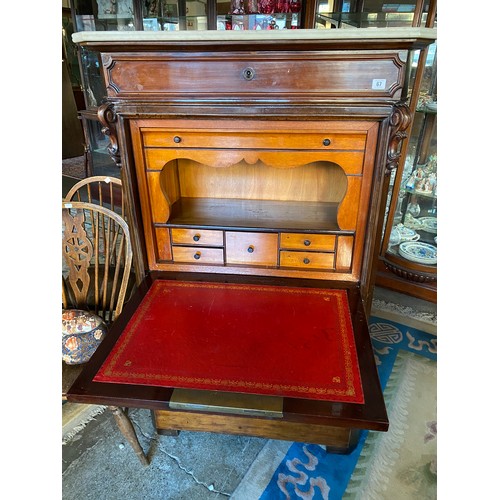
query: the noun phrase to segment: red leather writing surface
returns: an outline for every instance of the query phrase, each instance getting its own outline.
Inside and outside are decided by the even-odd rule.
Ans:
[[[156,280],[136,311],[93,381],[237,392],[343,402],[363,403],[364,401],[346,291],[308,288],[295,288],[257,285],[180,282]]]

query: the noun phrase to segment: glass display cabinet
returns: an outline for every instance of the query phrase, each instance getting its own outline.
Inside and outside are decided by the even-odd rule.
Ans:
[[[91,110],[83,110],[79,112],[79,117],[82,122],[85,140],[85,163],[87,176],[103,176],[120,177],[120,171],[112,159],[108,150],[111,145],[109,137],[103,133],[102,126],[99,121],[95,112]]]
[[[72,0],[72,7],[75,17],[76,31],[131,31],[214,30],[244,30],[313,28],[313,22],[307,22],[307,18],[313,18],[317,4],[312,0],[114,0]]]
[[[383,0],[317,0],[315,28],[384,28],[418,26],[425,25],[429,9],[430,2],[426,0],[404,0],[397,3],[389,3]]]
[[[406,157],[398,172],[393,172],[390,191],[387,200],[386,220],[377,283],[428,300],[436,301],[437,269],[437,230],[438,202],[437,141],[436,127],[437,117],[437,87],[436,83],[437,65],[437,47],[435,42],[422,54],[414,53],[413,67],[418,69],[418,59],[422,57],[420,84],[409,91],[410,102],[415,102],[415,109],[411,132],[406,142]]]
[[[437,145],[436,141],[437,97],[436,77],[437,69],[437,56],[436,43],[424,49],[414,51],[410,56],[412,64],[408,65],[408,85],[402,98],[407,102],[412,118],[412,122],[402,143],[402,159],[398,168],[392,171],[388,191],[385,195],[387,200],[382,242],[376,266],[376,281],[377,285],[431,301],[437,301]],[[387,3],[382,0],[317,0],[314,23],[315,29],[333,29],[427,27],[436,27],[436,0],[404,0],[398,3]]]
[[[143,29],[155,31],[188,30],[245,30],[278,29],[295,29],[301,27],[301,12],[305,3],[301,0],[231,0],[227,1],[215,0],[166,0],[160,1],[142,0]]]
[[[63,52],[63,59],[66,63],[68,69],[68,73],[75,93],[75,89],[79,90],[81,86],[81,75],[79,70],[78,53],[77,47],[72,41],[71,36],[74,31],[74,27],[70,8],[62,8],[62,30]]]
[[[217,30],[261,30],[284,29],[296,29],[303,27],[301,23],[301,13],[304,3],[302,0],[232,0],[229,2],[224,2],[217,0]]]

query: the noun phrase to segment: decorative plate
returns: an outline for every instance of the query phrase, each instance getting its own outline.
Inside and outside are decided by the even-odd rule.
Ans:
[[[399,247],[399,252],[401,256],[408,260],[427,265],[432,265],[437,263],[437,249],[435,246],[425,243],[417,241],[403,242]]]
[[[422,230],[422,224],[420,220],[414,217],[409,213],[407,213],[405,217],[404,224],[406,227],[418,230]]]
[[[426,104],[426,109],[430,111],[437,111],[437,102],[433,101]]]
[[[422,227],[425,231],[437,234],[437,218],[435,217],[421,217],[420,220],[422,224]]]
[[[106,326],[100,317],[90,312],[82,310],[62,310],[62,358],[65,363],[70,364],[79,364],[86,363],[93,354],[103,339],[107,332]]]
[[[415,230],[405,226],[401,224],[398,224],[397,228],[401,236],[401,241],[409,241],[413,240],[414,241],[418,239],[418,234]]]

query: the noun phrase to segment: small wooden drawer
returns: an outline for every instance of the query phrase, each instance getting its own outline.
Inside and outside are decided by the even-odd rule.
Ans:
[[[277,266],[278,241],[278,235],[273,233],[232,232],[226,232],[226,264],[233,264],[257,265],[266,266]]]
[[[201,264],[223,264],[224,262],[223,249],[213,248],[191,247],[174,247],[172,249],[174,262],[185,262]]]
[[[280,238],[280,248],[283,249],[302,250],[329,251],[334,251],[335,247],[336,235],[313,234],[293,233],[281,233]]]
[[[308,268],[315,269],[333,269],[334,263],[334,253],[305,252],[286,251],[280,251],[280,267],[294,267],[306,269]]]
[[[173,228],[171,230],[172,243],[175,244],[201,245],[206,246],[223,246],[223,232],[216,230],[203,230],[195,229]]]

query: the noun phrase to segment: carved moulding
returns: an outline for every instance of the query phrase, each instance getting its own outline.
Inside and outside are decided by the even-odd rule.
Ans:
[[[437,281],[437,276],[431,274],[405,270],[390,263],[384,261],[385,267],[398,276],[406,280],[414,282],[423,283],[431,283]]]
[[[107,149],[110,155],[117,166],[121,169],[121,159],[118,142],[116,126],[117,118],[113,105],[110,103],[104,103],[98,108],[97,115],[99,122],[103,125],[102,132],[109,137],[110,143]]]
[[[419,271],[415,269],[409,269],[389,260],[384,257],[383,261],[386,268],[393,273],[401,278],[409,281],[421,283],[432,283],[437,281],[437,273],[430,273]]]
[[[407,138],[406,130],[407,130],[412,120],[412,116],[409,108],[406,103],[401,102],[395,104],[391,115],[389,119],[390,132],[389,136],[389,140],[385,170],[385,174],[389,175],[393,169],[397,168],[401,156],[403,140]]]

